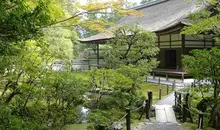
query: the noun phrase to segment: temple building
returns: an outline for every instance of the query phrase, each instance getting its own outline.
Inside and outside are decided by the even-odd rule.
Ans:
[[[115,26],[120,25],[124,25],[128,24],[133,25],[137,24],[141,28],[151,32],[155,32],[157,36],[156,43],[155,43],[160,49],[159,53],[157,57],[160,62],[157,69],[155,69],[155,73],[160,73],[166,72],[166,76],[168,71],[169,71],[171,75],[174,70],[184,78],[184,67],[181,61],[181,55],[189,54],[189,51],[195,49],[210,48],[214,46],[217,46],[212,38],[208,36],[201,37],[196,35],[187,35],[181,34],[181,29],[185,26],[190,25],[190,21],[187,17],[192,13],[210,8],[212,8],[205,4],[200,6],[195,0],[190,1],[180,0],[160,0],[148,3],[132,8],[145,14],[142,16],[125,16],[121,18],[118,22],[116,22]],[[96,44],[97,48],[97,55],[98,57],[97,64],[100,64],[100,59],[101,57],[99,53],[99,44],[105,44],[105,42],[113,37],[113,33],[99,33],[99,34],[86,38],[80,40],[81,43]]]

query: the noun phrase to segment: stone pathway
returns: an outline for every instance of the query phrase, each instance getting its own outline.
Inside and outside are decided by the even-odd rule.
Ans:
[[[175,96],[173,91],[172,93],[168,95],[164,98],[162,100],[158,101],[156,105],[167,105],[174,106],[175,104]]]
[[[173,106],[167,105],[155,105],[156,120],[157,122],[170,123],[178,123],[176,119],[175,113],[172,107]]]
[[[145,120],[144,122],[138,123],[140,124],[132,128],[132,130],[187,130],[183,128],[180,124],[176,123],[167,123],[163,122],[162,124],[162,122],[158,122],[154,120]]]

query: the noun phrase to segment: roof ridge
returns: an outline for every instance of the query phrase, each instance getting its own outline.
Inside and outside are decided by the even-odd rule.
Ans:
[[[153,0],[155,1],[147,2],[146,3],[133,7],[129,8],[132,9],[133,9],[137,10],[148,7],[158,4],[168,1],[170,0]]]

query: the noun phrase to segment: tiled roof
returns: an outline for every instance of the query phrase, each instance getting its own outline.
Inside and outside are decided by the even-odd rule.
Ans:
[[[186,19],[190,13],[195,13],[193,12],[199,11],[207,7],[207,6],[203,5],[203,6],[197,4],[195,0],[188,1],[182,0],[161,0],[154,2],[150,3],[139,6],[132,8],[144,13],[144,16],[125,16],[120,19],[114,26],[130,24],[139,24],[139,28],[140,27],[148,31],[155,32],[161,31],[177,25],[181,23],[185,25],[184,19]],[[79,40],[82,42],[89,42],[102,40],[106,40],[113,37],[113,33],[100,33],[98,34],[87,38],[81,39]]]

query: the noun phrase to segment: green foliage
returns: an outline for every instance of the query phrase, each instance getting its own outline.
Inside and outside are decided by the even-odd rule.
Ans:
[[[87,16],[90,19],[103,21],[102,23],[104,26],[104,28],[108,28],[119,20],[122,17],[119,14],[111,12],[112,13],[108,13],[98,14],[100,13],[87,14],[86,18]],[[95,29],[97,28],[91,27],[88,28],[87,26],[92,24],[85,23],[85,25],[82,25],[83,29],[82,28],[83,32],[82,35],[79,36],[84,37],[88,37],[96,34],[100,32]],[[106,11],[107,13],[107,10]]]
[[[124,112],[122,112],[118,109],[117,108],[113,108],[107,111],[103,110],[101,110],[97,109],[91,112],[91,114],[89,114],[89,118],[90,122],[92,122],[95,124],[91,124],[88,128],[90,129],[88,130],[93,130],[94,128],[98,129],[98,124],[104,124],[107,130],[108,129],[112,129],[111,123],[112,125],[113,121],[117,121],[120,117],[124,115]]]
[[[199,109],[205,111],[203,110],[207,109],[206,111],[211,113],[212,114],[208,115],[209,119],[209,124],[213,127],[215,127],[215,123],[217,123],[215,116],[217,112],[218,110],[219,112],[218,103],[219,95],[220,91],[220,87],[219,83],[220,79],[219,66],[220,64],[219,59],[220,53],[219,49],[215,48],[210,49],[212,50],[194,50],[190,52],[192,56],[184,56],[183,59],[183,63],[186,71],[196,79],[201,80],[207,80],[211,83],[211,87],[214,89],[209,89],[208,92],[204,92],[203,88],[198,89],[200,90],[200,95],[196,95],[202,97],[198,100],[192,100],[192,104],[196,104]],[[206,2],[210,4],[211,9],[207,10],[200,11],[195,13],[190,16],[190,24],[192,25],[184,27],[183,31],[181,32],[184,34],[195,34],[204,36],[209,35],[210,35],[214,41],[218,44],[220,43],[219,37],[220,35],[220,28],[219,30],[220,22],[220,14],[219,16],[220,9],[220,5],[218,0],[208,0],[204,1],[198,0],[198,2],[202,3]],[[213,96],[208,97],[204,97],[205,93],[209,93],[212,92]]]
[[[213,90],[212,86],[198,86],[194,88],[191,88],[190,92],[189,101],[189,107],[192,114],[191,115],[193,119],[193,121],[197,121],[198,119],[198,115],[192,113],[204,113],[204,127],[206,127],[210,125],[210,120],[212,119],[213,109],[213,108],[216,109],[216,105],[217,105],[217,109],[219,109],[219,100],[216,100],[213,96]]]
[[[129,108],[134,109],[142,105],[143,102],[145,98],[143,94],[138,88],[139,84],[135,82],[133,82],[133,79],[137,80],[137,77],[134,78],[131,74],[131,72],[135,74],[135,69],[131,69],[134,71],[128,71],[124,73],[121,72],[128,67],[126,65],[124,69],[121,68],[117,69],[98,69],[94,68],[91,73],[91,78],[90,83],[92,86],[92,91],[93,93],[91,97],[92,101],[92,105],[88,106],[91,110],[89,118],[89,121],[94,124],[91,126],[95,126],[94,127],[101,123],[103,123],[107,125],[105,126],[109,126],[113,123],[111,122],[118,120],[121,115],[122,117],[126,107],[131,107]],[[118,113],[123,113],[121,114],[116,114]]]
[[[136,67],[142,70],[142,72],[146,72],[146,74],[150,72],[151,70],[157,66],[158,62],[156,62],[155,56],[156,56],[159,50],[156,46],[155,43],[155,34],[140,29],[136,26],[137,27],[121,27],[116,30],[114,34],[114,38],[108,41],[107,45],[110,47],[106,49],[106,53],[104,56],[104,60],[106,64],[107,67],[112,68],[117,68],[121,66],[119,65],[131,65]]]
[[[46,81],[45,84],[45,93],[44,100],[47,101],[47,109],[48,119],[46,120],[50,120],[51,126],[52,129],[56,129],[61,128],[66,124],[75,123],[79,119],[77,119],[75,110],[77,106],[83,104],[84,101],[83,96],[88,90],[87,91],[87,86],[82,80],[74,78],[74,75],[65,72],[63,73],[59,73],[54,75],[54,80]],[[50,84],[47,83],[49,82]]]
[[[220,87],[219,83],[220,79],[220,73],[219,68],[220,62],[219,58],[220,54],[220,49],[214,48],[210,49],[212,50],[194,50],[190,52],[192,56],[184,56],[183,59],[184,66],[186,71],[196,79],[201,80],[208,80],[211,84],[212,89],[208,88],[201,88],[199,89],[200,93],[196,92],[200,95],[195,94],[193,95],[201,98],[197,99],[198,100],[192,99],[193,104],[197,105],[196,106],[195,108],[197,108],[202,111],[210,112],[211,114],[207,115],[210,117],[209,123],[214,127],[215,121],[216,123],[215,117],[216,113],[219,109],[218,106],[219,102],[218,101],[219,99]],[[205,97],[206,93],[213,93],[213,95],[208,97]]]
[[[16,129],[59,129],[63,127],[67,124],[78,122],[78,118],[76,114],[76,110],[77,106],[83,104],[84,101],[83,96],[87,90],[87,85],[82,80],[74,78],[73,74],[67,72],[63,72],[57,73],[56,72],[46,78],[41,78],[40,81],[34,81],[38,84],[35,86],[30,84],[26,84],[26,86],[22,85],[24,88],[18,87],[22,90],[22,94],[15,96],[12,101],[1,109],[4,114],[0,114],[2,115],[0,126],[5,127],[11,128],[12,127]]]
[[[69,125],[65,126],[64,130],[87,130],[87,128],[88,124],[72,124],[74,125]]]
[[[14,1],[8,0],[1,0],[0,9],[0,24],[2,25],[0,28],[1,32],[0,36],[0,40],[3,41],[8,42],[8,41],[12,42],[16,42],[24,40],[36,38],[40,33],[39,30],[40,27],[53,23],[54,19],[51,11],[51,8],[55,7],[54,5],[52,6],[51,4],[54,4],[53,1],[47,0],[30,1],[28,0],[12,0]],[[56,12],[61,10],[57,9]]]
[[[186,122],[182,124],[183,127],[188,130],[194,130],[198,129],[198,124]],[[202,127],[204,128],[202,129],[209,130],[216,130],[206,125]]]
[[[150,71],[157,66],[158,62],[157,62],[155,57],[159,49],[155,45],[155,34],[139,29],[137,26],[129,28],[121,27],[114,32],[114,38],[108,41],[107,45],[108,47],[105,51],[104,58],[106,65],[109,69],[93,69],[91,73],[91,78],[90,83],[92,87],[93,92],[95,92],[93,98],[93,106],[89,106],[92,110],[90,116],[90,122],[94,123],[93,126],[97,127],[98,123],[106,124],[106,126],[110,126],[112,121],[114,121],[114,116],[120,115],[114,112],[113,117],[111,112],[114,107],[119,112],[124,112],[127,107],[134,109],[141,106],[145,98],[144,94],[140,91],[143,81],[143,76],[149,74]]]
[[[208,35],[212,36],[213,40],[214,38],[216,42],[219,43],[220,39],[219,40],[220,32],[220,27],[219,29],[220,23],[220,13],[219,15],[220,9],[220,4],[218,0],[206,0],[205,2],[209,3],[212,7],[212,9],[208,10],[206,10],[200,11],[190,15],[189,19],[190,21],[190,26],[188,26],[184,27],[182,33],[185,34],[197,34]],[[203,1],[199,0],[197,0],[201,3],[199,4],[204,3]],[[201,6],[200,4],[199,6]]]
[[[210,81],[212,82],[212,79],[216,79],[219,80],[220,76],[219,70],[220,64],[219,58],[220,54],[220,50],[216,48],[212,48],[211,50],[194,50],[189,53],[192,55],[188,56],[184,56],[183,60],[184,66],[186,71],[190,73],[190,75],[191,75],[197,79],[202,80],[206,78]]]
[[[0,125],[9,127],[16,126],[16,129],[57,129],[62,128],[65,124],[72,123],[77,121],[77,117],[75,109],[77,106],[83,104],[84,101],[82,96],[87,90],[87,86],[84,81],[78,78],[74,78],[75,76],[68,72],[53,72],[51,65],[56,58],[49,50],[48,44],[42,40],[36,41],[26,41],[23,46],[19,48],[19,46],[14,46],[24,51],[20,51],[19,55],[9,56],[2,56],[2,59],[9,63],[0,70],[7,70],[2,72],[1,76],[2,80],[1,85],[3,89],[0,99],[0,102],[6,104],[6,107],[3,109],[10,108],[10,111],[8,111],[8,120],[14,120],[17,125],[13,124],[0,124]]]
[[[217,98],[219,94],[220,90],[219,84],[218,82],[220,79],[220,73],[219,69],[220,61],[219,59],[220,55],[220,49],[214,48],[210,49],[212,50],[194,50],[190,52],[191,54],[191,56],[184,56],[182,61],[183,61],[186,72],[187,72],[191,75],[196,79],[200,80],[204,80],[205,79],[209,81],[215,86],[212,87],[216,88],[214,90],[214,97]]]
[[[6,129],[15,130],[28,129],[26,130],[33,129],[38,129],[40,128],[39,124],[38,124],[35,122],[30,122],[13,114],[15,109],[10,107],[5,104],[1,104],[0,107],[1,108],[0,115],[0,129]]]
[[[142,83],[140,87],[140,91],[143,92],[145,97],[149,96],[147,94],[148,91],[152,91],[153,95],[153,104],[156,104],[159,100],[159,91],[161,88],[162,92],[162,97],[163,99],[166,95],[167,97],[167,86],[163,85],[161,85],[150,83],[145,82],[143,83]],[[169,87],[169,93],[173,92],[172,91],[171,87],[170,89]]]
[[[72,44],[77,42],[77,37],[75,31],[69,28],[65,28],[62,26],[77,26],[84,23],[82,21],[88,22],[90,26],[103,31],[102,24],[106,25],[106,21],[102,20],[101,21],[88,19],[80,20],[84,18],[84,14],[92,12],[95,13],[105,8],[113,7],[111,8],[118,11],[120,6],[115,2],[110,2],[99,4],[92,3],[85,6],[76,4],[73,9],[73,14],[68,14],[62,7],[60,0],[1,0],[0,3],[0,57],[1,61],[0,68],[0,89],[1,87],[0,104],[1,111],[0,120],[0,129],[49,129],[61,129],[66,124],[77,122],[77,112],[76,108],[84,103],[83,95],[87,90],[88,85],[84,83],[84,80],[77,79],[65,69],[64,72],[52,72],[52,65],[57,59],[67,61],[67,59],[72,57],[71,55]],[[53,24],[62,28],[53,28]],[[128,12],[126,11],[120,13],[126,14]],[[68,62],[65,62],[67,67],[68,68]],[[85,12],[81,12],[83,8]]]
[[[51,51],[52,55],[58,59],[70,59],[74,57],[73,54],[75,50],[73,50],[73,46],[74,46],[78,43],[77,39],[78,39],[77,35],[73,30],[61,28],[47,28],[49,29],[45,29],[44,32],[46,39],[46,40],[49,45],[49,50]]]

